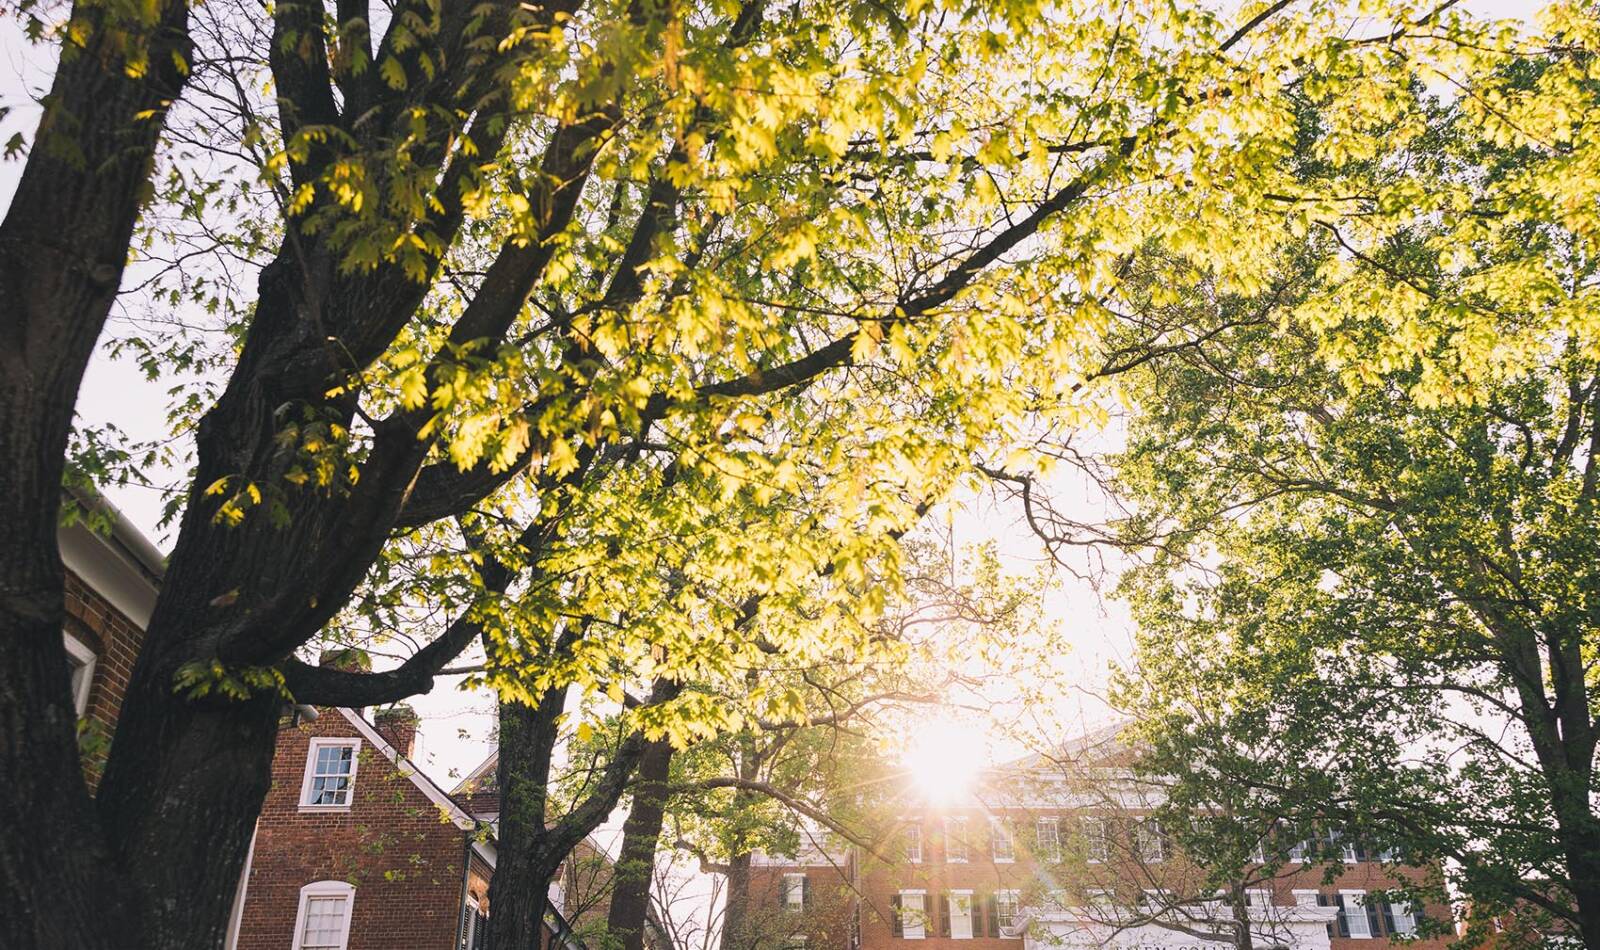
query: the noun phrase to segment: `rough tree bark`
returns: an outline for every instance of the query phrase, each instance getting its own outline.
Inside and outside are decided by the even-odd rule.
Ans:
[[[64,458],[79,386],[117,292],[168,107],[188,80],[188,9],[183,0],[164,0],[139,13],[110,4],[79,2],[71,11],[75,38],[66,42],[31,152],[0,230],[0,519],[9,541],[0,552],[0,811],[11,817],[0,836],[0,941],[7,948],[60,947],[117,947],[137,923],[136,910],[103,842],[77,756],[75,715],[63,642],[64,584],[57,540]],[[62,912],[61,895],[95,895],[94,913]],[[149,67],[136,72],[125,65],[142,53]]]
[[[623,827],[623,838],[614,873],[614,883],[607,923],[608,936],[614,941],[620,941],[621,950],[643,950],[648,919],[655,861],[664,819],[666,802],[669,795],[667,785],[674,751],[669,741],[663,739],[648,742],[641,756],[633,787],[633,801]]]
[[[501,798],[496,872],[490,885],[491,945],[498,947],[537,947],[548,902],[548,888],[561,864],[584,837],[602,824],[615,808],[648,743],[641,732],[633,732],[624,737],[585,799],[557,821],[548,821],[548,789],[555,747],[559,736],[558,721],[565,707],[566,689],[560,686],[544,693],[537,706],[503,702],[499,710],[500,731],[497,776]],[[652,705],[668,702],[679,694],[680,685],[662,680],[655,683],[648,701]],[[582,633],[575,629],[567,634],[574,639]]]

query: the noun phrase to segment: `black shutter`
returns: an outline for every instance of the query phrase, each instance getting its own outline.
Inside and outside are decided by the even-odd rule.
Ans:
[[[473,950],[488,950],[489,944],[489,933],[490,929],[488,917],[480,911],[475,913]]]
[[[903,920],[902,899],[899,893],[891,896],[892,935],[895,937],[903,937]]]
[[[1337,904],[1339,911],[1336,919],[1337,929],[1337,935],[1340,937],[1349,937],[1348,917],[1349,909],[1346,904],[1345,898],[1342,894],[1337,897]]]
[[[806,908],[810,908],[811,898],[811,893],[809,885],[809,876],[801,878],[802,906]]]
[[[1393,935],[1395,931],[1394,913],[1392,904],[1388,901],[1382,901],[1381,908],[1384,925],[1384,935]]]
[[[974,939],[984,936],[983,924],[982,901],[976,892],[969,897],[971,922],[971,932]]]
[[[1375,902],[1368,899],[1363,899],[1363,905],[1368,921],[1368,927],[1369,933],[1372,937],[1376,937],[1380,936],[1379,910]]]
[[[473,918],[473,912],[469,903],[464,899],[461,906],[458,947],[462,950],[471,950],[469,943],[471,936],[471,926]]]
[[[947,937],[951,935],[951,911],[949,894],[935,896],[940,910],[940,935]]]
[[[998,906],[997,895],[989,894],[986,900],[988,932],[989,937],[999,937]]]

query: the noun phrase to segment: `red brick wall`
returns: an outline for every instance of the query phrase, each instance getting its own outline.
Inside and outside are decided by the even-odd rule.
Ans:
[[[850,879],[852,875],[849,862],[838,865],[753,865],[750,869],[750,887],[747,920],[749,928],[767,938],[761,945],[782,948],[795,938],[804,937],[805,950],[847,950],[851,947],[856,905],[856,894]],[[804,874],[806,879],[806,905],[798,912],[785,905],[785,877],[793,874]]]
[[[132,668],[145,632],[69,570],[65,579],[66,631],[94,651],[97,657],[93,673],[86,715],[88,730],[82,745],[86,776],[92,788],[96,785],[116,720],[131,677]]]
[[[288,950],[292,943],[301,887],[316,881],[341,880],[356,886],[348,950],[448,950],[455,946],[459,924],[466,833],[442,817],[439,808],[377,750],[337,710],[325,709],[316,721],[282,729],[277,742],[273,782],[258,822],[237,950]],[[298,803],[310,742],[315,735],[362,738],[351,808],[348,813],[302,812]],[[476,876],[479,895],[487,891],[487,869],[480,867]]]
[[[892,864],[867,858],[860,871],[859,925],[861,950],[1020,950],[1022,938],[989,937],[987,897],[999,890],[1019,890],[1023,906],[1039,900],[1047,890],[1062,889],[1075,901],[1085,886],[1109,885],[1121,878],[1114,869],[1071,870],[1075,848],[1081,856],[1082,844],[1075,841],[1078,815],[1071,811],[1018,810],[1010,814],[1013,830],[1015,861],[1007,863],[994,860],[988,829],[990,810],[956,809],[948,814],[966,814],[968,830],[967,863],[948,862],[943,830],[944,812],[931,812],[921,817],[922,862],[903,862],[897,849]],[[1426,868],[1387,868],[1370,860],[1348,865],[1331,883],[1323,883],[1321,867],[1289,872],[1272,882],[1273,902],[1281,907],[1295,904],[1295,888],[1315,890],[1334,896],[1340,888],[1372,891],[1394,886],[1397,875],[1423,881],[1432,871]],[[975,913],[973,940],[941,936],[940,903],[951,889],[970,889],[981,908],[982,928]],[[905,889],[925,890],[929,920],[926,939],[914,940],[893,937],[893,897]],[[1062,850],[1069,857],[1062,866],[1041,865],[1030,853],[1037,816],[1058,816]],[[1331,950],[1370,950],[1391,945],[1387,939],[1335,938]],[[1186,870],[1179,859],[1148,867],[1178,876],[1181,881]],[[1426,907],[1429,918],[1449,922],[1450,907],[1439,904]],[[1449,943],[1447,937],[1407,944],[1425,950],[1441,950]],[[832,869],[809,869],[813,877],[832,874],[836,883],[843,883]],[[779,879],[784,868],[770,868]]]

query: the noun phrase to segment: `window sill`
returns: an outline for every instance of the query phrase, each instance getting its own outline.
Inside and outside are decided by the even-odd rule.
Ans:
[[[311,805],[302,803],[298,807],[299,813],[304,814],[329,813],[333,814],[348,813],[352,810],[350,804],[342,805]]]

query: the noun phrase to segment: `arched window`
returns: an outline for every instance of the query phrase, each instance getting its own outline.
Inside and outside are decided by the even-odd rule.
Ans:
[[[292,950],[346,950],[352,914],[355,887],[347,882],[329,880],[310,883],[301,888]]]

